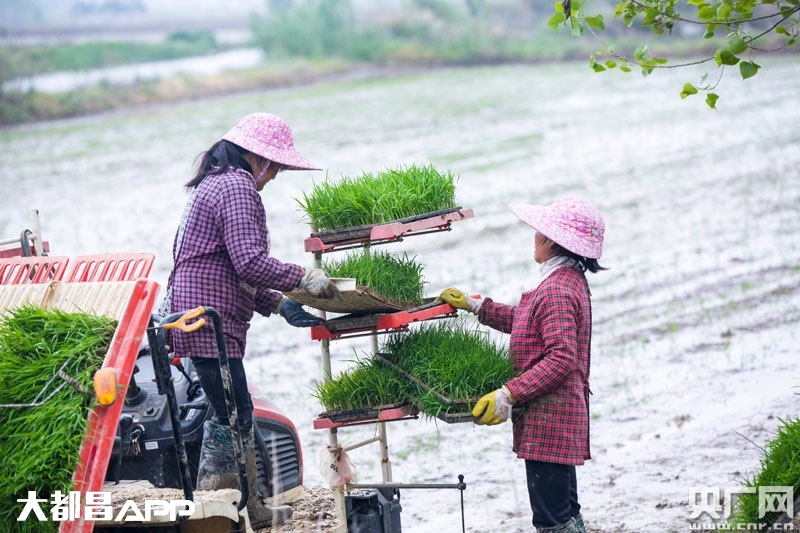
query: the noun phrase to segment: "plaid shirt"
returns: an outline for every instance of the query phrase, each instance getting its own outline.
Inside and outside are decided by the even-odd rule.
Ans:
[[[510,335],[509,351],[517,375],[505,384],[518,403],[525,406],[524,414],[513,422],[513,449],[519,458],[570,465],[579,465],[590,459],[589,440],[589,382],[591,331],[592,322],[590,292],[584,274],[576,268],[562,267],[552,272],[538,287],[523,294],[518,305],[513,306],[497,303],[486,297],[478,316],[481,323]]]
[[[198,186],[189,212],[179,253],[176,254],[177,236],[173,248],[174,267],[169,279],[172,286],[171,312],[183,312],[200,306],[213,307],[221,316],[228,358],[242,358],[245,352],[246,336],[254,311],[266,316],[274,311],[282,297],[279,291],[289,291],[298,286],[302,276],[302,267],[293,264],[283,263],[269,256],[270,243],[265,210],[251,174],[241,169],[231,169],[219,175],[207,176]],[[174,329],[171,340],[176,356],[216,358],[218,354],[212,327],[207,319],[208,325],[192,333],[184,333]]]

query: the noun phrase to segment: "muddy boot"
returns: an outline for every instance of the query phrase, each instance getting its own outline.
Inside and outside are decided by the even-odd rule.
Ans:
[[[550,527],[540,528],[536,528],[536,533],[579,533],[580,531],[576,523],[576,518],[571,518],[568,522],[554,526]]]
[[[585,528],[585,524],[584,522],[581,514],[576,515],[578,516],[573,517],[577,530],[578,533],[587,533]]]
[[[238,469],[234,454],[233,446],[230,428],[219,424],[212,419],[204,423],[204,430],[197,477],[197,490],[235,489],[239,487]]]
[[[265,504],[258,490],[256,457],[255,452],[255,446],[252,435],[247,435],[244,440],[245,452],[245,463],[248,480],[249,496],[247,503],[247,509],[252,529],[257,529],[264,528],[285,523],[291,516],[293,511],[290,505],[272,506]]]

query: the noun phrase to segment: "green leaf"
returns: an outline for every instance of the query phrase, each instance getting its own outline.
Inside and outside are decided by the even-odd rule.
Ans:
[[[737,64],[740,60],[728,50],[724,49],[718,49],[715,53],[715,58],[717,65],[733,65]]]
[[[605,27],[603,17],[600,13],[598,15],[585,18],[587,25],[591,27],[596,29],[605,30]]]
[[[647,60],[647,48],[646,46],[644,47],[639,47],[635,49],[634,53],[634,57],[637,61],[642,62]]]
[[[687,96],[697,94],[698,90],[692,83],[686,82],[683,87],[680,94],[681,99],[685,99]]]
[[[747,79],[751,77],[755,76],[760,68],[760,66],[752,62],[746,61],[742,61],[739,65],[741,74],[743,79]]]
[[[715,109],[717,108],[715,106],[718,99],[719,98],[717,94],[709,92],[706,97],[706,103],[710,108]]]
[[[708,21],[714,20],[716,14],[716,10],[712,7],[708,5],[705,5],[698,10],[698,17],[703,20]]]
[[[611,60],[607,60],[604,64],[606,68],[611,69],[615,68],[617,65],[617,63],[615,61]]]
[[[622,72],[626,72],[627,73],[631,72],[631,68],[626,64],[628,63],[623,63],[625,64],[621,64],[620,67],[619,67]]]
[[[590,57],[589,67],[590,66],[593,70],[595,72],[601,72],[606,70],[606,68],[602,66],[602,65],[598,63],[594,54],[593,53]]]
[[[566,16],[562,11],[561,13],[554,13],[550,18],[547,23],[548,26],[555,31],[557,31],[560,25],[566,22]]]
[[[563,3],[559,0],[554,3],[554,11],[557,13],[564,13],[564,8]]]
[[[734,35],[730,40],[728,47],[728,49],[731,54],[737,55],[747,50],[747,43],[742,37],[738,35]]]

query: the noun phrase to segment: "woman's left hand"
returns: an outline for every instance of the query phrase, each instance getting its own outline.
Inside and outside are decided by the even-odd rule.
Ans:
[[[325,324],[323,319],[304,310],[302,305],[296,301],[285,297],[279,308],[280,315],[285,319],[287,323],[295,327],[311,327]]]

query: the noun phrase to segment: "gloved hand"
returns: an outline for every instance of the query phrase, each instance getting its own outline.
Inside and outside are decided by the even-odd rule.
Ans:
[[[514,400],[507,388],[504,386],[499,389],[483,396],[472,409],[472,414],[475,419],[475,423],[479,425],[495,425],[505,422],[511,415]]]
[[[465,310],[477,315],[483,303],[483,298],[474,298],[465,294],[465,293],[458,289],[450,287],[440,293],[436,300],[443,301],[458,309]]]
[[[323,319],[304,310],[302,304],[289,298],[284,298],[279,308],[280,315],[285,319],[287,323],[295,327],[309,327],[321,325],[325,323]]]
[[[310,295],[317,298],[330,299],[336,298],[340,300],[343,299],[338,288],[324,270],[317,268],[306,269],[306,273],[301,280],[298,288],[305,291]]]

